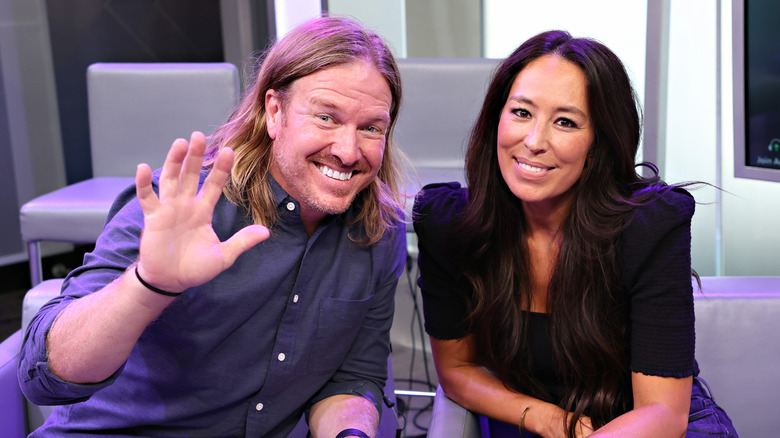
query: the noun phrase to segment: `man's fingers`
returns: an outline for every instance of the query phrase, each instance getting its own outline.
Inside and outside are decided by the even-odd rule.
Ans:
[[[160,199],[166,199],[174,196],[178,193],[179,187],[179,177],[188,148],[188,143],[184,138],[179,138],[173,142],[164,162],[160,178]]]
[[[211,171],[204,182],[200,196],[212,205],[215,205],[222,192],[222,190],[226,183],[233,165],[234,155],[233,151],[228,148],[222,148],[219,152]]]
[[[194,196],[197,192],[200,178],[200,172],[202,168],[204,155],[206,148],[206,139],[203,133],[196,131],[192,133],[187,152],[181,169],[179,182],[180,184],[179,191],[183,194],[190,196]]]
[[[152,172],[150,167],[148,164],[142,163],[137,166],[135,181],[136,187],[136,194],[143,210],[146,212],[153,208],[157,200],[157,197],[152,188]]]
[[[238,257],[245,252],[268,238],[270,234],[269,230],[264,226],[260,225],[250,225],[240,230],[227,240],[221,244],[226,265],[225,269],[233,264]]]

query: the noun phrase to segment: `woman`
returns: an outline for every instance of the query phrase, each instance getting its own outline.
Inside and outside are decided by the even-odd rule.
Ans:
[[[447,396],[468,409],[490,418],[494,437],[511,430],[514,436],[575,437],[629,436],[668,437],[711,435],[737,436],[727,415],[706,395],[694,356],[694,325],[690,253],[690,225],[695,200],[682,187],[665,185],[655,176],[646,179],[637,174],[635,163],[641,128],[635,95],[622,63],[608,48],[590,39],[576,39],[561,30],[541,33],[524,43],[498,67],[471,136],[466,158],[468,190],[454,183],[425,186],[415,202],[415,229],[419,237],[421,280],[426,322],[440,383]]]

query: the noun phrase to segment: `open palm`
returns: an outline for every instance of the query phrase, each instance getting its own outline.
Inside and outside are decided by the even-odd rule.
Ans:
[[[144,229],[141,236],[138,265],[139,274],[151,285],[170,292],[180,292],[188,288],[200,285],[212,279],[232,265],[240,254],[269,237],[268,229],[260,225],[251,225],[242,229],[224,242],[220,242],[211,225],[214,207],[228,178],[233,162],[233,151],[227,148],[220,150],[215,163],[202,187],[198,190],[201,169],[207,141],[202,133],[194,132],[189,143],[182,138],[174,141],[164,163],[159,183],[159,198],[153,190],[151,183],[151,170],[147,164],[139,164],[136,176],[137,195],[144,213]]]

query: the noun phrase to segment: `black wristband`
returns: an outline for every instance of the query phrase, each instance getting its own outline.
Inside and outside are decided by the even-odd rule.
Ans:
[[[140,275],[136,266],[134,269],[137,278],[141,284],[150,290],[159,294],[171,297],[176,297],[182,294],[181,292],[177,293],[169,292],[155,287],[151,285],[142,279]]]
[[[352,428],[348,428],[341,431],[336,437],[337,438],[342,438],[352,436],[354,436],[362,438],[370,438],[366,433],[361,430]]]

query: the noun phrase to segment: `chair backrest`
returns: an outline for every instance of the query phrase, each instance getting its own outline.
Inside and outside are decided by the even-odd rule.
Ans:
[[[93,176],[134,176],[137,163],[146,162],[154,169],[162,165],[168,149],[175,138],[189,138],[192,131],[199,130],[208,135],[225,121],[237,103],[240,91],[237,68],[230,63],[99,63],[89,66],[87,73],[88,103]]]
[[[494,59],[470,58],[459,59],[447,58],[409,58],[398,60],[403,86],[403,100],[395,132],[395,140],[416,167],[433,168],[462,168],[469,134],[480,110],[492,74],[499,61]]]

